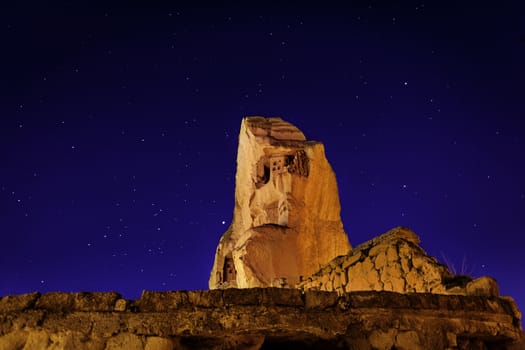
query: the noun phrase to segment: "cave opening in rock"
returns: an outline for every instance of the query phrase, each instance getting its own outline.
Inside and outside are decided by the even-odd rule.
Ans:
[[[269,182],[270,178],[270,174],[271,174],[269,165],[265,164],[261,164],[258,166],[259,170],[258,169],[257,179],[255,183],[256,188],[260,188]]]
[[[223,275],[224,282],[235,281],[236,279],[236,272],[232,256],[231,254],[227,255],[224,260]]]
[[[304,339],[299,338],[291,339],[284,337],[267,337],[264,342],[260,348],[261,350],[266,349],[284,349],[288,350],[303,349],[329,350],[342,349],[348,349],[348,346],[343,342],[336,340],[329,340],[315,339],[307,337]]]

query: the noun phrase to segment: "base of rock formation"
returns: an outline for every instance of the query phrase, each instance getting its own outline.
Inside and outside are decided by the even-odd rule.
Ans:
[[[521,328],[519,311],[511,298],[411,293],[407,294],[369,291],[338,294],[334,292],[307,291],[279,288],[256,288],[202,291],[144,292],[139,300],[126,300],[116,293],[34,293],[0,298],[0,350],[48,350],[52,349],[101,350],[123,349],[132,350],[213,349],[351,349],[357,350],[386,349],[437,349],[525,349],[525,344]]]

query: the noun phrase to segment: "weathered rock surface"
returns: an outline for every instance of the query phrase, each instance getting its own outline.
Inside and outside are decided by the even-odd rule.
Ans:
[[[456,276],[445,266],[439,263],[435,258],[431,257],[418,245],[420,241],[418,236],[408,228],[398,227],[356,247],[347,254],[336,258],[296,286],[303,290],[335,291],[341,294],[346,292],[371,290],[378,291],[391,291],[401,293],[428,293],[489,296],[499,296],[498,286],[495,280],[489,277],[482,277],[474,280],[467,276]]]
[[[382,292],[356,292],[339,295],[333,292],[308,291],[304,293],[296,289],[274,288],[257,288],[202,291],[144,292],[139,300],[125,300],[115,293],[52,293],[41,295],[37,293],[0,298],[0,350],[24,349],[28,350],[141,349],[154,350],[189,349],[313,349],[352,349],[356,350],[389,349],[433,350],[442,349],[525,349],[516,306],[511,298]]]
[[[325,156],[323,144],[317,142],[307,141],[302,132],[291,124],[277,118],[248,117],[242,120],[238,148],[234,214],[232,224],[220,240],[209,282],[210,289],[234,287],[241,288],[276,286],[295,286],[303,276],[308,276],[336,257],[349,252],[350,246],[340,218],[340,206],[335,176]]]

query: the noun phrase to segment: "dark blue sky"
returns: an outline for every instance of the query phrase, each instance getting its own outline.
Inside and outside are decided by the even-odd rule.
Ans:
[[[323,141],[338,180],[345,228],[354,246],[399,225],[409,226],[421,236],[423,248],[443,262],[445,256],[459,272],[465,258],[466,272],[475,276],[490,275],[498,280],[502,294],[511,294],[525,308],[523,258],[525,215],[525,21],[523,8],[506,1],[488,8],[473,2],[395,2],[356,1],[352,7],[253,6],[190,7],[176,3],[151,6],[119,5],[91,6],[88,2],[54,6],[26,3],[21,6],[1,5],[0,20],[2,38],[0,148],[0,295],[38,291],[116,290],[129,298],[137,298],[142,290],[206,289],[215,247],[232,218],[237,137],[242,117],[249,115],[278,116],[297,125],[310,139]]]

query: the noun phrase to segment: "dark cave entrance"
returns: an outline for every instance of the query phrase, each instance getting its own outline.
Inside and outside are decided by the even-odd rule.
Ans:
[[[236,281],[236,272],[231,252],[230,254],[229,254],[225,257],[223,269],[223,282]]]

